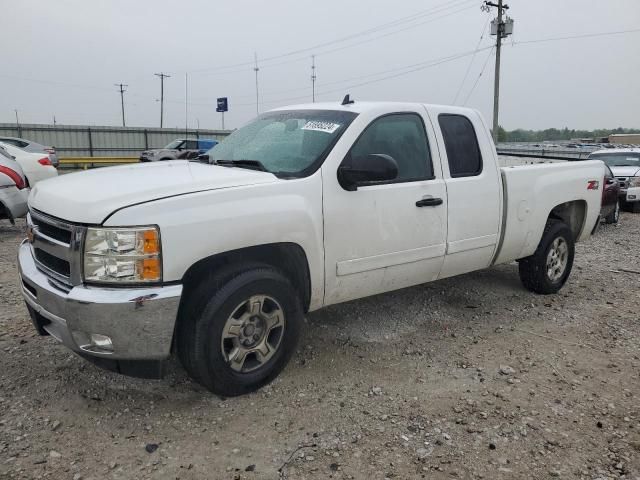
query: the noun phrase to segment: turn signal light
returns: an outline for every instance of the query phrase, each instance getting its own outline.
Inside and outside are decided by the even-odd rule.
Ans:
[[[155,257],[153,258],[146,258],[138,261],[137,271],[139,276],[141,280],[148,281],[159,281],[161,278],[161,271],[160,258]]]

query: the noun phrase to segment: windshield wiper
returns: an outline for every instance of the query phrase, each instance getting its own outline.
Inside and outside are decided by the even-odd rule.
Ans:
[[[260,161],[256,160],[229,160],[221,159],[214,162],[215,165],[226,166],[231,166],[266,172],[269,172],[264,165]]]

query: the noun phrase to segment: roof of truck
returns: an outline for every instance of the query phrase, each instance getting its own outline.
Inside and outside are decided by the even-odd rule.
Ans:
[[[353,103],[343,105],[341,101],[331,102],[326,102],[290,105],[276,108],[270,111],[295,110],[326,110],[349,111],[357,113],[363,113],[369,111],[378,110],[382,108],[399,111],[413,109],[419,109],[420,107],[433,108],[444,108],[451,111],[470,112],[475,110],[470,108],[464,107],[440,105],[417,102],[400,102],[378,101],[360,101],[352,99]]]

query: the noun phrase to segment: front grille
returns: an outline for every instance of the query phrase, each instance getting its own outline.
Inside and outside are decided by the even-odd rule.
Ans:
[[[54,218],[35,210],[30,210],[27,220],[30,231],[30,239],[32,246],[32,250],[37,267],[44,273],[58,282],[70,287],[81,283],[81,273],[80,269],[81,259],[81,245],[85,229],[83,226],[76,225]]]
[[[43,250],[39,248],[34,248],[34,252],[36,260],[49,269],[66,277],[70,277],[70,263],[67,261],[54,256]]]
[[[71,231],[60,228],[53,225],[42,222],[37,224],[38,228],[43,234],[67,244],[71,244]]]
[[[623,188],[627,188],[628,186],[628,178],[626,177],[616,177],[620,187]]]

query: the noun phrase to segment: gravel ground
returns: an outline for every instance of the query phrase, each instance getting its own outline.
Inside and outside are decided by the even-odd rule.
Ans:
[[[283,374],[271,385],[254,394],[232,399],[217,398],[189,380],[175,360],[168,377],[161,381],[133,379],[106,372],[80,359],[50,338],[36,336],[19,293],[15,256],[25,225],[0,224],[0,478],[103,479],[279,479],[537,478],[640,479],[640,330],[638,326],[640,261],[635,241],[640,235],[640,215],[623,214],[619,226],[605,226],[589,241],[578,246],[571,280],[557,296],[536,296],[520,287],[516,263],[328,308],[308,316],[300,347]]]

